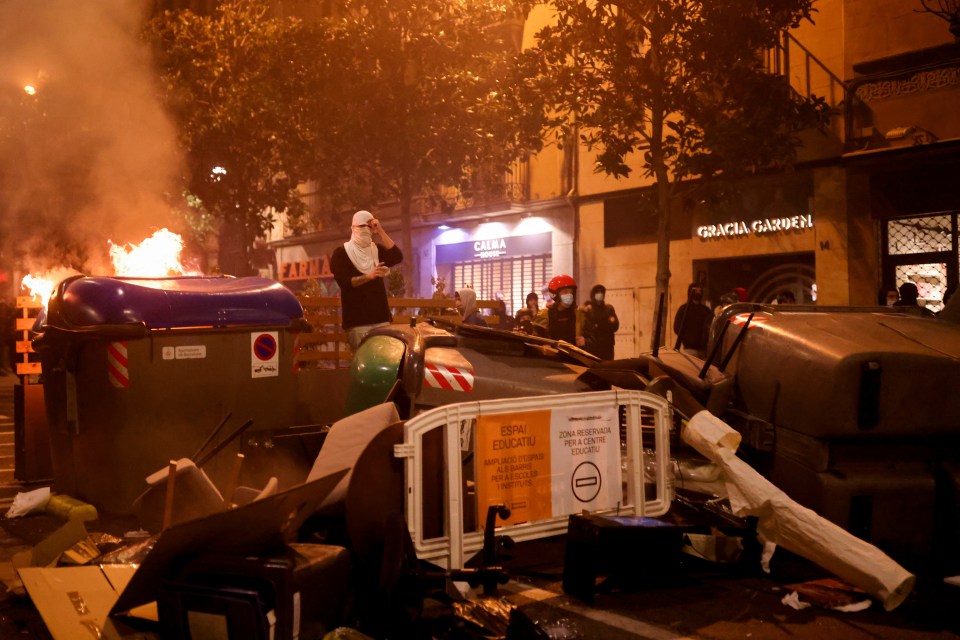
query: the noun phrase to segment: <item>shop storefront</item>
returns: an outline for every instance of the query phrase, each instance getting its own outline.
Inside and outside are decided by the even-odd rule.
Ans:
[[[442,279],[444,295],[452,296],[455,289],[467,286],[475,289],[480,299],[503,299],[510,314],[524,305],[526,295],[531,292],[541,293],[541,289],[556,273],[573,271],[573,223],[567,206],[537,211],[505,212],[500,215],[489,214],[479,219],[449,219],[441,223],[415,225],[412,231],[413,249],[404,248],[404,261],[412,280],[406,283],[405,295],[413,297],[431,297]],[[302,291],[309,286],[323,295],[337,295],[339,291],[330,271],[330,255],[344,240],[342,233],[322,232],[303,236],[286,238],[270,244],[276,252],[280,282],[295,291]],[[396,221],[388,218],[383,222],[395,241],[402,237]]]
[[[540,295],[541,288],[553,277],[552,244],[552,231],[533,234],[472,240],[436,245],[436,272],[456,289],[465,286],[473,288],[481,299],[503,299],[511,314],[523,306],[527,293],[534,292]]]

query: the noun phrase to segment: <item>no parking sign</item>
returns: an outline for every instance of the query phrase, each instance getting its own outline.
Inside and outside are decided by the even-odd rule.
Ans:
[[[266,377],[274,377],[279,375],[279,365],[278,332],[260,332],[251,334],[251,377],[255,378]]]

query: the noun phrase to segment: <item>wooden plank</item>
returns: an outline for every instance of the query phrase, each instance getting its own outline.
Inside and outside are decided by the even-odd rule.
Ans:
[[[25,340],[16,341],[16,353],[35,353],[34,349],[32,347],[32,341]]]
[[[337,360],[341,360],[348,363],[354,355],[348,351],[303,351],[297,354],[297,361],[302,362],[332,361]]]
[[[323,344],[337,342],[344,343],[348,342],[346,332],[333,332],[329,333],[319,332],[313,333],[302,333],[298,338],[298,345],[301,346]]]
[[[16,296],[16,308],[21,309],[39,309],[43,307],[43,303],[39,296]]]
[[[18,317],[16,320],[16,331],[28,331],[32,330],[36,320],[35,318],[25,318]]]
[[[17,363],[17,375],[28,375],[39,374],[42,372],[41,367],[41,363],[24,363],[20,362],[22,363]]]

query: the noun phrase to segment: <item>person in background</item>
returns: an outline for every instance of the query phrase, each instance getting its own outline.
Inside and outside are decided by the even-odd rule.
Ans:
[[[703,287],[698,283],[693,283],[688,286],[688,295],[687,302],[680,306],[675,316],[673,327],[674,331],[678,338],[677,344],[684,351],[702,359],[705,355],[708,339],[710,324],[713,318],[713,314],[709,307],[703,303]]]
[[[457,308],[461,315],[464,324],[487,327],[487,322],[480,314],[477,306],[475,290],[468,288],[457,289],[455,296],[455,303]]]
[[[919,306],[919,292],[915,283],[911,282],[905,282],[899,286],[899,300],[891,306]]]
[[[895,287],[888,287],[881,291],[879,303],[880,302],[881,306],[894,306],[900,299],[899,293]]]
[[[717,317],[727,306],[738,303],[739,299],[737,294],[731,291],[721,295],[718,304],[714,305],[713,311],[714,317]]]
[[[537,333],[555,340],[563,340],[580,347],[585,347],[588,342],[584,333],[585,327],[585,318],[581,310],[577,308],[576,301],[577,283],[571,276],[564,274],[553,277],[548,284],[548,290],[555,303],[540,311],[533,323],[536,328]]]
[[[619,328],[619,320],[613,306],[605,302],[605,287],[601,284],[597,284],[591,289],[589,309],[585,310],[590,329],[586,334],[592,334],[592,344],[587,345],[588,351],[605,361],[614,359],[615,334]]]
[[[525,306],[518,310],[515,316],[516,323],[519,325],[521,321],[521,314],[528,315],[532,318],[536,316],[539,312],[539,298],[535,292],[531,292],[526,295]]]
[[[544,308],[548,308],[552,306],[555,302],[551,293],[550,288],[550,284],[548,283],[543,286],[541,292],[541,296],[543,303]],[[539,310],[535,316],[539,314]]]
[[[529,308],[525,307],[517,311],[516,320],[516,325],[515,330],[528,334],[533,335],[536,333],[533,325],[534,315]]]
[[[348,341],[352,350],[356,351],[364,337],[371,329],[389,324],[392,320],[384,280],[390,268],[403,260],[403,253],[382,227],[379,221],[370,212],[361,210],[355,213],[352,220],[350,240],[335,249],[331,257],[330,268],[341,291],[342,327],[348,334]],[[380,244],[373,241],[374,236],[379,236]]]
[[[777,295],[776,302],[778,305],[789,304],[796,304],[796,299],[794,295],[791,291],[782,291]]]
[[[496,296],[497,305],[496,310],[498,321],[496,328],[507,331],[513,330],[516,324],[514,317],[508,313],[505,301],[502,294],[498,292]]]

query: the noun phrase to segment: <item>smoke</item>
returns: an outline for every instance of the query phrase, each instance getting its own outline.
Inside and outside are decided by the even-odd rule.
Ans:
[[[167,197],[174,191],[180,166],[175,130],[161,108],[148,48],[138,35],[150,3],[125,0],[0,0],[0,235],[5,263],[24,272],[68,265],[90,274],[109,273],[108,239],[117,243],[138,242],[160,227],[175,227]],[[25,86],[36,88],[32,96]]]

